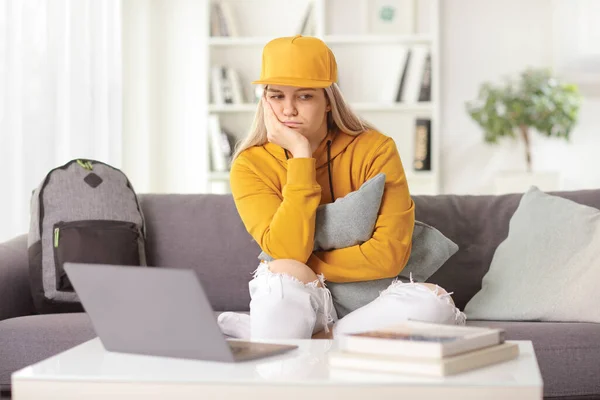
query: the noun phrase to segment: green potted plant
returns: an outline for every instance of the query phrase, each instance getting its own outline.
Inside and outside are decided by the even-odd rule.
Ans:
[[[530,176],[533,172],[532,167],[531,135],[533,131],[544,136],[562,139],[569,141],[572,130],[576,123],[581,100],[577,86],[561,82],[547,69],[528,69],[521,73],[518,79],[508,80],[504,84],[496,85],[489,82],[483,83],[480,88],[478,98],[474,101],[466,103],[466,109],[470,116],[483,129],[485,142],[493,144],[499,143],[500,139],[505,137],[515,140],[520,140],[524,141],[527,172]]]

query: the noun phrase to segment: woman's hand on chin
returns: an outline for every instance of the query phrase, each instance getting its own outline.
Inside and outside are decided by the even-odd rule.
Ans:
[[[267,138],[269,142],[276,144],[289,151],[293,154],[294,158],[308,158],[312,157],[310,143],[307,138],[295,130],[283,124],[277,117],[268,101],[263,96],[262,103],[264,114],[264,121],[267,131]]]

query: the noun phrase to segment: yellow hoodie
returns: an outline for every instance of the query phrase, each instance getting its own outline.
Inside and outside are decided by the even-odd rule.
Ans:
[[[314,153],[312,158],[287,159],[285,149],[272,143],[252,147],[242,152],[234,162],[231,169],[230,181],[232,192],[237,209],[246,228],[264,252],[276,259],[293,259],[306,264],[317,274],[324,274],[325,278],[333,282],[347,282],[371,280],[397,276],[407,263],[411,249],[411,242],[414,224],[414,204],[410,196],[402,163],[393,139],[373,130],[353,136],[341,132],[329,133]],[[386,174],[384,194],[372,238],[362,244],[345,248],[313,253],[316,212],[318,205],[332,202],[329,181],[327,143],[330,139],[331,178],[336,199],[356,190],[366,181],[381,172]]]

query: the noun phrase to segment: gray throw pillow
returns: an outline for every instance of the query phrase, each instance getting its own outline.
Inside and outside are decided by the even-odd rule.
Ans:
[[[425,282],[454,254],[458,251],[458,246],[436,229],[416,220],[412,237],[412,250],[407,264],[397,278],[403,282],[409,282],[411,274],[414,282]],[[379,293],[387,288],[395,278],[388,278],[378,280],[359,282],[342,283],[326,282],[332,294],[337,313],[339,318],[369,303],[379,296]]]
[[[363,183],[359,189],[337,199],[332,203],[322,205],[317,208],[315,227],[314,251],[337,249],[354,246],[363,243],[371,238],[375,225],[384,191],[386,174],[380,173]],[[262,251],[258,258],[267,261],[272,261],[273,257]]]
[[[385,173],[380,173],[366,182],[357,190],[333,202],[318,207],[315,224],[315,238],[314,251],[344,248],[363,243],[372,237],[385,185]],[[436,229],[419,221],[415,221],[412,239],[412,250],[407,264],[398,277],[401,281],[409,281],[411,274],[414,281],[425,282],[434,273],[458,250],[458,246]],[[339,318],[348,313],[374,300],[395,278],[361,282],[343,283],[328,282]],[[266,252],[260,252],[259,259],[267,261],[274,260]]]
[[[469,319],[574,322],[591,322],[600,323],[600,307],[595,296],[600,276],[600,210],[580,204],[564,198],[547,194],[532,186],[522,197],[518,207],[510,220],[508,236],[496,249],[489,269],[482,281],[482,288],[467,304],[464,311]]]

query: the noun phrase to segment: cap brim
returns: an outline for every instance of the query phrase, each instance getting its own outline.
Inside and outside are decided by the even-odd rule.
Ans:
[[[308,88],[326,88],[332,85],[332,81],[312,80],[308,79],[288,78],[269,78],[271,79],[259,80],[253,81],[252,84],[273,85],[291,86],[295,87]]]

